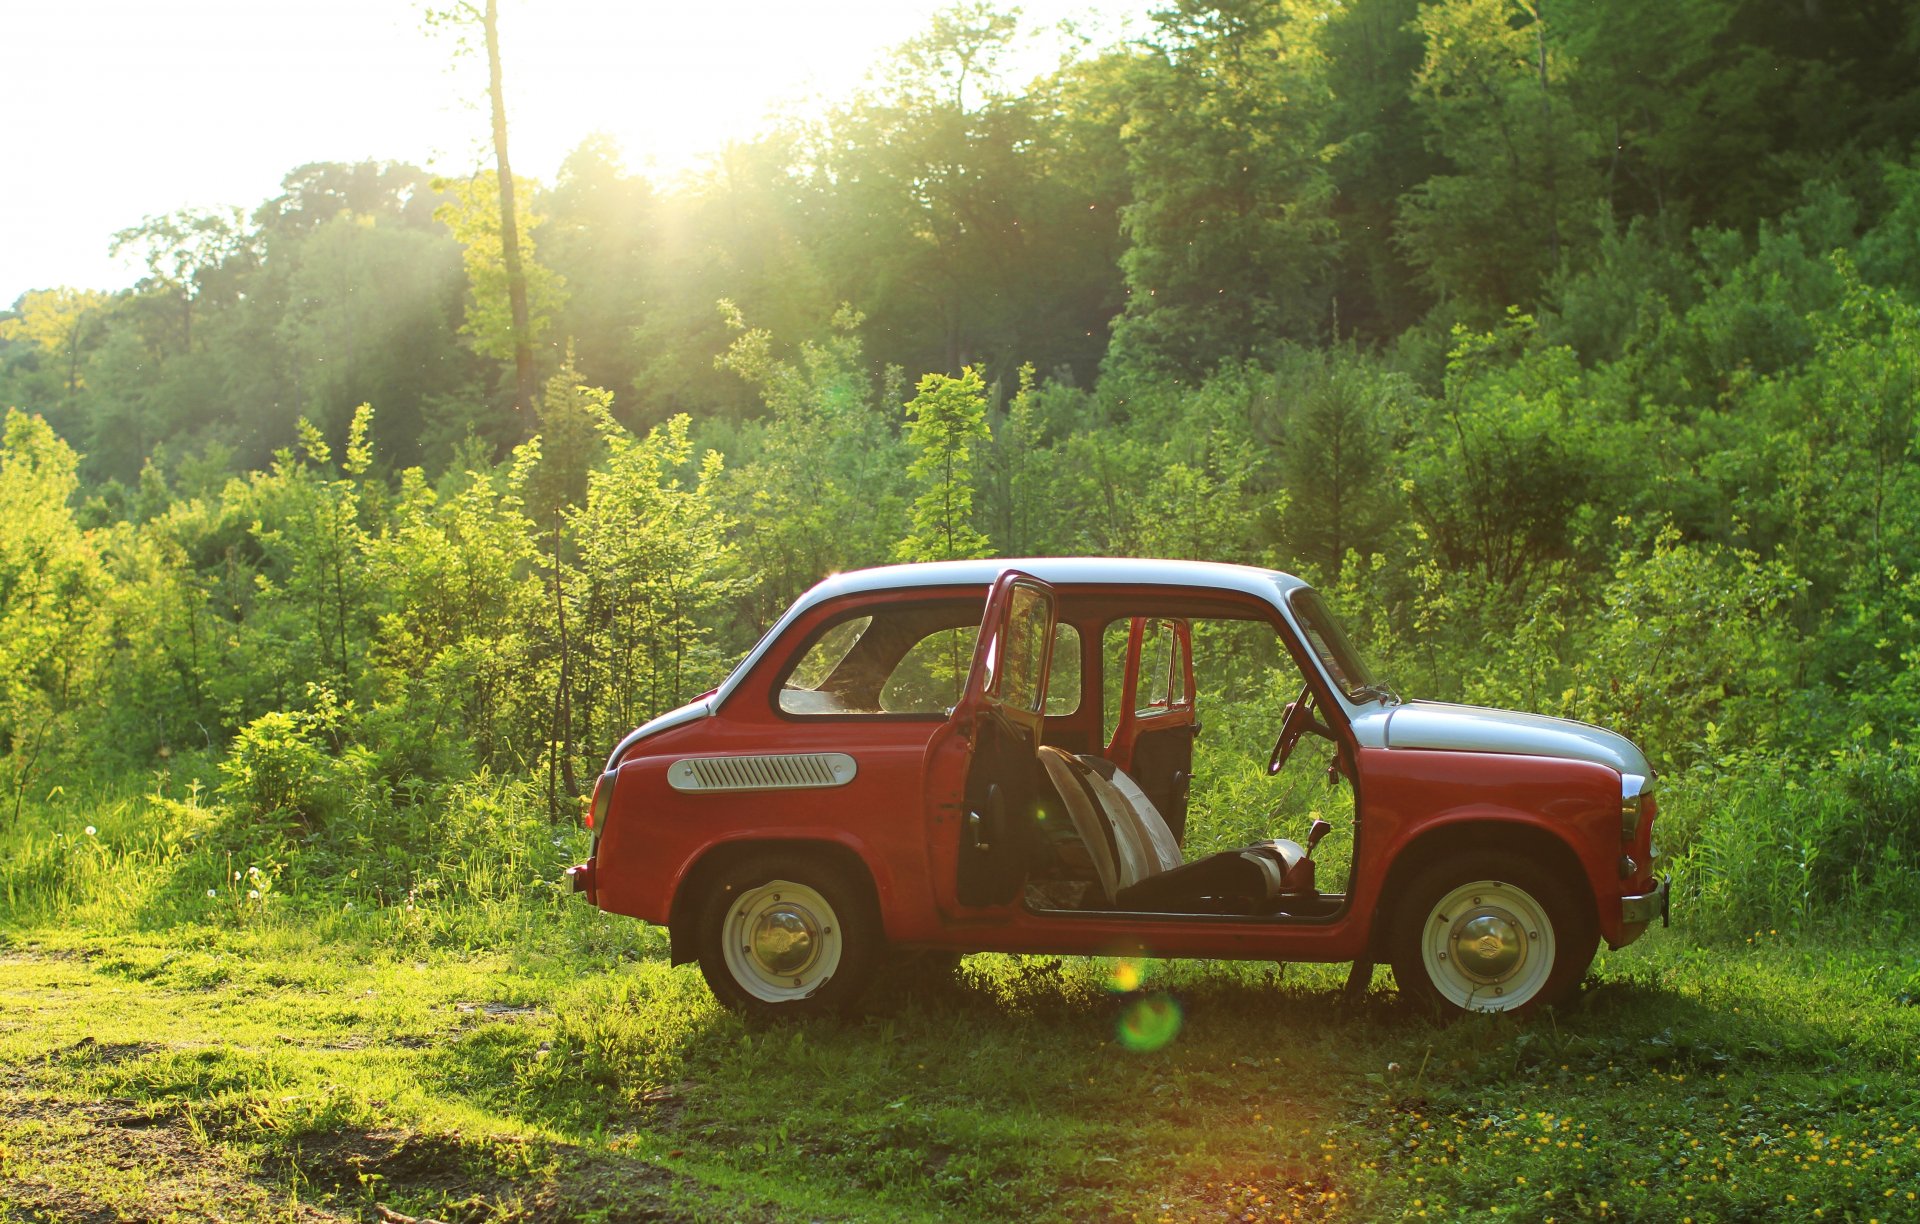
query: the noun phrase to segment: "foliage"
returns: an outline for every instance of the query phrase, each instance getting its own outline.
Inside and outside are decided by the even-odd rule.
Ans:
[[[919,452],[908,466],[907,474],[921,484],[922,491],[909,508],[910,533],[893,547],[896,561],[956,560],[990,555],[991,546],[987,537],[973,526],[973,447],[991,437],[986,422],[985,388],[978,374],[968,366],[958,379],[931,373],[921,379],[915,398],[907,403],[906,441]]]
[[[498,174],[484,170],[468,178],[437,183],[450,197],[434,213],[461,246],[470,292],[460,330],[478,355],[508,361],[514,354],[516,339],[508,298],[508,275],[502,250]],[[533,234],[543,219],[533,213],[529,195],[518,197],[516,209],[520,258],[526,281],[529,343],[540,345],[566,299],[566,282],[536,260]]]

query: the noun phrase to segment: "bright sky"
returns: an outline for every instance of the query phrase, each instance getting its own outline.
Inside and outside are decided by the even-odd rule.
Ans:
[[[454,65],[452,35],[424,29],[420,0],[50,0],[0,0],[0,77],[12,106],[0,192],[0,307],[28,289],[64,285],[118,289],[137,278],[132,266],[107,254],[113,232],[182,207],[253,206],[275,194],[285,172],[310,161],[398,160],[461,174],[488,160],[483,61],[477,56]],[[844,96],[886,50],[922,30],[942,3],[926,0],[501,0],[503,56],[514,169],[550,181],[565,153],[596,130],[618,139],[630,168],[670,176],[732,137],[748,135],[784,100]],[[1142,31],[1151,0],[1055,0],[1024,0],[1022,76],[1050,68],[1063,44],[1049,27],[1069,17],[1107,42],[1123,29]]]

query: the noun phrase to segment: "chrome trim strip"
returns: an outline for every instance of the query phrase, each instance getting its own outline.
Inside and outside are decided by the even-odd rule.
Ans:
[[[802,753],[794,754],[748,754],[682,758],[669,765],[666,777],[673,790],[684,792],[728,792],[830,788],[847,785],[858,774],[855,759],[844,753]]]

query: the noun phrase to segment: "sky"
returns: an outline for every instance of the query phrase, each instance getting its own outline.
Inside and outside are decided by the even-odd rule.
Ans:
[[[130,286],[138,269],[108,253],[114,232],[176,209],[258,204],[274,195],[288,170],[312,161],[397,160],[459,175],[489,162],[484,66],[478,55],[456,62],[452,35],[427,29],[420,0],[0,0],[0,75],[11,105],[4,176],[0,178],[0,307],[29,289],[62,285],[107,289]],[[942,4],[932,0],[679,0],[500,0],[504,70],[514,171],[550,181],[566,152],[597,131],[614,136],[633,170],[671,178],[732,138],[753,134],[776,105],[839,98],[856,88],[885,50],[918,33]],[[1146,29],[1149,0],[1026,0],[1015,76],[1046,71],[1065,45],[1050,29],[1065,17],[1109,40]]]

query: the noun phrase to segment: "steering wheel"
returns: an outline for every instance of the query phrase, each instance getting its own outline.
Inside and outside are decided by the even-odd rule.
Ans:
[[[1331,730],[1315,716],[1315,696],[1310,686],[1305,686],[1298,697],[1286,707],[1282,726],[1269,761],[1267,771],[1270,776],[1278,774],[1303,736],[1309,732],[1332,740]]]

